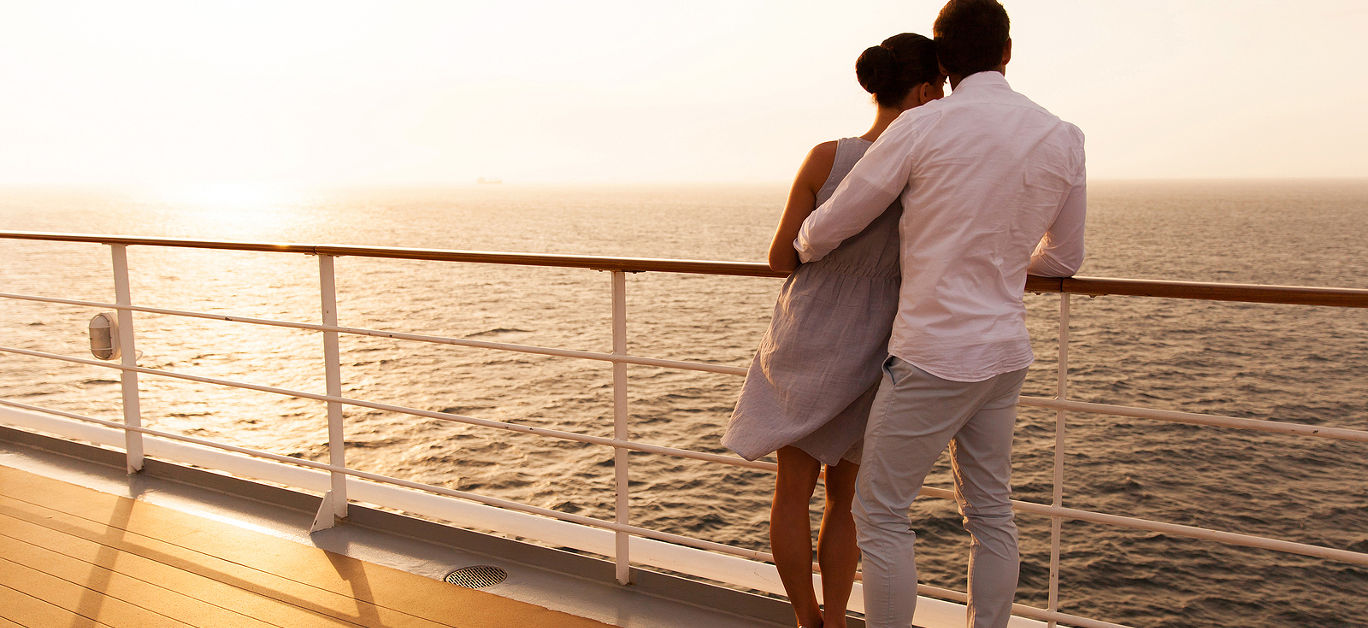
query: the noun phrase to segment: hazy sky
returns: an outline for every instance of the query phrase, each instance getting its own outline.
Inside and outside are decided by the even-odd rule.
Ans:
[[[840,2],[718,0],[656,1],[236,2],[45,2],[0,0],[0,182],[154,184],[246,182],[321,184],[464,184],[484,175],[512,182],[780,182],[789,180],[809,147],[825,139],[864,132],[874,108],[853,77],[859,51],[898,31],[928,32],[941,1],[844,0]],[[1368,82],[1365,70],[1368,1],[1280,2],[1252,0],[1007,0],[1015,49],[1007,77],[1015,88],[1085,130],[1091,178],[1244,177],[1368,177]]]

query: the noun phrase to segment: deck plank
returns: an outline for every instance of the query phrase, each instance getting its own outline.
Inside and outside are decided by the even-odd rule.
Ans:
[[[239,588],[343,622],[360,625],[396,625],[419,626],[444,625],[440,608],[422,617],[425,600],[412,595],[415,590],[427,590],[434,596],[450,595],[455,586],[416,576],[386,581],[368,577],[368,568],[383,568],[290,541],[225,525],[209,525],[204,519],[146,503],[66,484],[41,491],[27,489],[7,490],[0,475],[0,513],[11,514],[9,508],[24,508],[43,518],[60,522],[68,533],[231,584]],[[41,505],[21,498],[42,499]],[[420,613],[410,612],[416,606]]]
[[[97,523],[66,513],[44,509],[26,502],[17,502],[0,494],[0,524],[18,525],[10,520],[46,527],[59,533],[111,549],[124,557],[134,557],[163,565],[184,574],[173,581],[173,586],[179,589],[191,582],[193,576],[215,581],[239,591],[232,608],[243,612],[254,611],[281,618],[291,618],[300,626],[347,626],[364,625],[358,613],[349,613],[338,608],[357,607],[357,602],[278,575],[248,568],[221,558],[195,552],[155,539],[120,529],[108,529]]]
[[[0,585],[43,600],[68,611],[118,628],[163,627],[174,627],[179,625],[175,620],[132,603],[106,595],[99,591],[0,557]]]
[[[141,606],[187,624],[232,625],[247,628],[300,625],[283,622],[299,618],[279,617],[277,622],[269,623],[264,619],[271,616],[269,605],[261,603],[234,605],[244,611],[239,612],[212,602],[214,594],[229,595],[236,590],[226,585],[206,587],[212,580],[196,576],[162,565],[163,569],[147,568],[157,564],[127,553],[120,553],[111,548],[10,518],[0,525],[0,557],[129,602],[137,601]]]
[[[590,628],[606,624],[361,561],[298,543],[136,500],[57,481],[0,466],[0,533],[59,553],[109,574],[101,583],[106,587],[117,579],[122,591],[142,588],[131,581],[170,586],[184,599],[252,615],[270,624],[294,626],[350,624],[400,626],[448,625],[469,628],[549,625]],[[255,613],[255,605],[271,604],[276,615]],[[167,575],[175,573],[177,585],[162,584]],[[73,540],[60,548],[49,545],[65,538]]]
[[[0,619],[21,626],[64,626],[72,628],[88,628],[102,625],[95,621],[0,583]]]

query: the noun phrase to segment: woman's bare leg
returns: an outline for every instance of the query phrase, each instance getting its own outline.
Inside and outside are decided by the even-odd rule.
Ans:
[[[856,533],[851,508],[859,465],[843,459],[838,465],[827,465],[825,478],[826,500],[818,546],[818,559],[822,577],[823,599],[823,625],[827,628],[845,628],[847,606],[860,556],[856,541]]]
[[[797,447],[782,447],[778,452],[778,471],[770,521],[770,543],[776,566],[799,625],[808,628],[822,627],[822,616],[812,584],[812,548],[809,505],[821,468],[821,463]]]

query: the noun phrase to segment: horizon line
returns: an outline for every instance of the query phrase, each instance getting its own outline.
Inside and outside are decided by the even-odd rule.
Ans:
[[[362,183],[330,182],[285,182],[273,180],[232,180],[214,181],[121,183],[94,181],[39,182],[23,181],[0,181],[0,188],[49,188],[125,190],[207,186],[252,186],[297,189],[339,190],[352,189],[421,189],[474,187],[496,189],[500,187],[546,187],[557,186],[580,187],[610,186],[619,187],[682,186],[753,186],[792,185],[790,180],[701,180],[585,181],[548,179],[538,180],[503,180],[492,182],[471,179],[446,181],[382,181]],[[1367,176],[1136,176],[1132,177],[1106,177],[1090,178],[1088,182],[1105,183],[1186,182],[1343,182],[1368,181]]]

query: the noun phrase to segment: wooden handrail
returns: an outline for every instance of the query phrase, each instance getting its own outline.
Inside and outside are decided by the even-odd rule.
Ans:
[[[603,271],[679,273],[763,277],[785,277],[786,273],[774,271],[762,263],[696,260],[463,251],[454,250],[314,244],[250,242],[11,231],[0,231],[0,239],[9,239],[192,248],[304,254],[554,267],[584,268]],[[1260,285],[1081,277],[1053,278],[1029,276],[1025,288],[1026,292],[1075,294],[1092,296],[1119,295],[1221,301],[1368,308],[1368,289]]]
[[[1122,295],[1224,301],[1368,308],[1368,290],[1360,289],[1191,282],[1083,277],[1057,279],[1061,284],[1061,292],[1073,294],[1097,296],[1106,295]]]
[[[77,234],[0,231],[0,239],[15,239],[211,249],[265,252],[277,252],[340,256],[404,259],[556,267],[582,268],[607,271],[684,273],[768,277],[785,277],[787,273],[772,271],[767,265],[757,263],[670,259],[608,257],[550,254],[484,252],[434,249],[315,244],[247,242]]]

